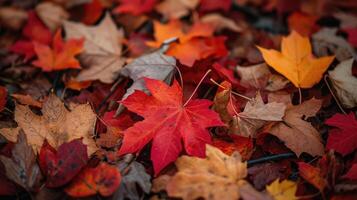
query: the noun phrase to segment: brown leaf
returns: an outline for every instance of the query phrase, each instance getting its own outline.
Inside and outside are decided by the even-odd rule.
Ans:
[[[287,147],[290,148],[298,157],[301,153],[305,152],[313,156],[319,155],[323,155],[324,151],[324,147],[321,141],[321,137],[318,131],[308,122],[302,119],[303,116],[308,117],[316,116],[315,115],[320,109],[322,104],[322,100],[315,99],[313,98],[299,105],[295,106],[289,106],[286,111],[285,115],[282,122],[275,125],[272,128],[269,132],[277,137],[284,142]]]
[[[19,30],[23,25],[26,21],[28,16],[26,12],[23,10],[17,8],[11,7],[1,7],[0,10],[0,21],[3,26],[16,30]]]
[[[240,185],[248,184],[245,180],[241,180],[247,176],[247,164],[241,161],[241,157],[237,152],[230,156],[226,155],[218,149],[207,144],[206,149],[206,158],[204,159],[186,156],[180,157],[175,163],[178,169],[178,171],[171,179],[166,188],[169,196],[181,198],[185,200],[201,198],[216,200],[223,199],[240,199],[239,189]]]
[[[90,155],[95,152],[97,148],[93,139],[93,134],[96,117],[89,104],[73,105],[71,111],[67,110],[59,98],[53,94],[51,94],[43,105],[42,112],[43,116],[35,115],[28,106],[17,105],[15,111],[15,120],[18,124],[18,128],[0,129],[0,133],[10,141],[15,142],[18,131],[19,128],[23,129],[27,137],[29,145],[31,145],[35,152],[39,152],[43,143],[46,138],[50,145],[56,148],[65,142],[68,142],[74,139],[83,138],[83,143],[87,146],[88,154]]]
[[[227,29],[236,32],[242,32],[243,30],[243,28],[239,26],[231,19],[224,17],[223,16],[219,14],[214,13],[212,14],[208,14],[204,16],[201,18],[201,22],[205,23],[210,24],[214,27],[216,31],[221,31],[219,30]]]
[[[55,32],[58,28],[62,26],[63,22],[69,18],[69,14],[60,6],[51,2],[45,2],[38,4],[35,9],[37,14],[44,24],[53,32]]]
[[[72,22],[68,21],[64,22],[64,27],[68,38],[85,38],[84,48],[84,52],[80,54],[79,59],[85,69],[81,70],[81,71],[76,78],[77,81],[98,80],[104,83],[112,83],[117,77],[125,61],[121,56],[122,47],[121,45],[124,34],[123,30],[117,30],[116,26],[108,12],[99,25],[93,27],[85,25],[81,23]]]
[[[239,135],[246,136],[256,137],[256,131],[264,126],[268,122],[274,121],[272,122],[282,121],[285,113],[286,105],[282,103],[273,102],[265,104],[262,99],[259,92],[256,97],[251,101],[248,102],[243,112],[239,113],[237,117],[238,119],[238,123],[240,130]]]
[[[24,188],[28,191],[32,191],[36,190],[39,185],[39,182],[42,178],[41,172],[39,167],[36,161],[36,156],[32,149],[30,145],[28,145],[26,137],[23,131],[19,129],[17,141],[12,151],[12,158],[10,158],[0,155],[0,159],[4,165],[6,170],[6,174],[8,178],[18,184]]]
[[[44,103],[41,102],[36,100],[29,95],[15,94],[10,95],[20,103],[20,104],[33,106],[35,107],[42,108],[42,104]]]
[[[168,19],[178,19],[185,16],[189,14],[190,10],[194,9],[199,4],[199,0],[166,0],[164,1],[163,1],[155,7],[156,11],[158,12]]]

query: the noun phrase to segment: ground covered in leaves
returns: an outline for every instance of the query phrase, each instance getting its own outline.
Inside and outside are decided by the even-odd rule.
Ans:
[[[328,0],[129,0],[0,0],[0,199],[106,199],[110,200],[135,199],[203,199],[220,200],[225,199],[262,200],[332,199],[336,200],[357,199],[357,122],[356,118],[357,92],[356,52],[357,42],[357,2],[353,0],[338,1]]]

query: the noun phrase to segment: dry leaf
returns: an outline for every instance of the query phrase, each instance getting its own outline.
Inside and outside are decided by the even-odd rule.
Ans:
[[[323,28],[312,36],[313,42],[314,52],[319,56],[325,56],[332,52],[336,55],[336,59],[340,61],[343,61],[352,57],[356,59],[356,54],[353,48],[343,37],[339,36],[336,35],[338,30],[335,28]]]
[[[35,9],[37,14],[42,21],[51,31],[51,32],[55,32],[58,28],[62,26],[63,22],[69,18],[69,14],[60,6],[51,2],[44,2],[39,4],[38,4]]]
[[[219,14],[213,13],[212,14],[208,14],[204,16],[201,18],[201,22],[209,24],[213,26],[216,31],[219,31],[223,29],[227,29],[236,32],[242,32],[243,30],[243,28],[237,25],[234,21]]]
[[[284,117],[282,122],[277,124],[273,126],[269,132],[277,137],[284,142],[286,146],[292,150],[299,157],[301,153],[305,152],[313,156],[319,155],[323,155],[324,151],[324,147],[321,141],[321,137],[318,131],[308,122],[302,119],[303,116],[308,117],[316,116],[314,115],[321,109],[322,101],[313,98],[299,105],[295,106],[288,106]]]
[[[29,145],[31,145],[35,152],[39,152],[45,139],[48,141],[50,145],[56,148],[65,142],[68,142],[74,139],[83,138],[83,143],[87,145],[88,155],[93,154],[97,149],[93,137],[95,121],[96,121],[96,116],[89,104],[73,105],[71,111],[67,110],[59,98],[53,94],[51,94],[43,105],[42,112],[42,116],[34,114],[28,106],[17,105],[15,111],[15,120],[18,124],[18,128],[0,129],[1,134],[10,141],[15,142],[17,137],[19,128],[23,129],[27,137]]]
[[[337,65],[335,69],[328,72],[333,86],[336,91],[336,94],[343,105],[347,108],[352,108],[356,106],[357,104],[357,79],[352,73],[352,67],[354,60],[355,59],[351,59],[344,61]]]
[[[19,130],[18,135],[17,142],[14,147],[12,151],[12,158],[10,158],[0,155],[0,161],[4,164],[6,172],[7,177],[24,188],[28,191],[33,191],[39,186],[39,182],[42,178],[41,172],[36,160],[36,156],[31,147],[28,143],[25,135],[22,130]]]
[[[136,90],[140,90],[148,93],[148,90],[146,89],[143,77],[159,80],[162,80],[168,83],[171,81],[172,73],[176,65],[176,61],[173,57],[164,55],[160,53],[157,52],[145,55],[144,55],[136,59],[129,64],[125,66],[121,72],[122,76],[130,77],[134,82],[129,89],[128,87],[126,94],[123,97],[124,100],[126,98],[130,95]]]
[[[207,199],[215,200],[228,199],[240,199],[239,189],[240,185],[249,184],[244,179],[247,175],[247,163],[241,161],[241,157],[238,152],[235,153],[231,156],[226,155],[218,149],[207,144],[206,149],[206,158],[204,159],[186,156],[182,156],[176,160],[176,164],[178,171],[171,179],[166,188],[169,196],[180,198],[187,200],[196,199],[201,197]]]
[[[84,46],[84,50],[79,57],[80,61],[84,67],[76,78],[77,81],[98,80],[104,83],[112,83],[117,77],[124,63],[124,59],[120,57],[122,49],[121,45],[124,34],[123,30],[118,31],[115,24],[109,14],[107,13],[105,17],[98,26],[87,26],[81,23],[77,23],[68,21],[64,22],[65,30],[68,38],[85,38]]]
[[[282,103],[273,102],[265,104],[264,103],[259,92],[256,97],[247,103],[245,108],[243,112],[239,113],[237,117],[238,121],[238,125],[240,130],[239,134],[246,137],[250,136],[251,137],[256,137],[256,131],[264,126],[268,122],[274,121],[272,122],[282,121],[285,113],[286,105]]]
[[[42,108],[42,104],[44,104],[40,101],[36,100],[31,96],[27,94],[28,95],[16,94],[15,94],[10,95],[20,103],[20,104],[33,106],[35,107]]]

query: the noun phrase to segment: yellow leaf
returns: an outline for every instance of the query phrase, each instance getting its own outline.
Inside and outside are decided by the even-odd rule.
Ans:
[[[318,58],[314,58],[312,52],[311,45],[308,38],[300,36],[296,31],[292,31],[290,35],[282,39],[281,52],[275,50],[269,49],[265,49],[258,46],[258,48],[261,52],[266,63],[272,67],[277,71],[283,75],[293,83],[296,87],[303,88],[310,88],[321,80],[323,74],[334,59],[334,56],[329,56]]]
[[[295,182],[287,180],[283,180],[281,183],[277,178],[275,181],[268,186],[266,186],[266,189],[271,196],[276,200],[295,200],[297,199],[295,195],[297,188],[297,186]]]

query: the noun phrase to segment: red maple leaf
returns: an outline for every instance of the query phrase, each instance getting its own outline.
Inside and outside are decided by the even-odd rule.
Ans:
[[[71,68],[75,69],[79,69],[80,65],[78,61],[74,56],[75,56],[81,52],[83,48],[84,39],[69,39],[68,41],[64,42],[61,35],[61,30],[59,29],[56,33],[53,39],[52,44],[52,49],[47,45],[42,44],[38,42],[34,42],[34,48],[36,53],[38,57],[38,60],[35,60],[32,64],[40,68],[44,71],[62,70]]]
[[[205,12],[213,11],[218,10],[228,11],[229,10],[232,3],[232,1],[230,0],[219,0],[221,1],[213,0],[201,0],[200,5],[200,11]]]
[[[28,20],[22,31],[22,34],[24,38],[16,42],[10,47],[10,51],[25,56],[25,60],[28,60],[35,56],[35,53],[33,45],[33,41],[43,44],[50,44],[52,40],[52,35],[50,31],[38,17],[34,11],[30,11],[29,13],[28,11]]]
[[[151,151],[151,160],[153,161],[154,171],[156,175],[165,167],[170,163],[176,160],[182,150],[182,141],[183,139],[184,148],[188,155],[200,157],[205,157],[205,144],[212,142],[209,133],[205,128],[216,126],[223,126],[224,124],[220,119],[218,114],[208,108],[213,103],[208,100],[199,99],[191,100],[187,104],[183,104],[183,92],[176,80],[171,87],[161,81],[145,78],[146,85],[152,96],[150,96],[141,91],[136,91],[122,102],[128,109],[140,115],[146,119],[127,129],[124,133],[123,144],[119,152],[120,156],[127,153],[133,153],[139,151],[148,143],[153,140]]]
[[[348,171],[343,177],[344,178],[350,179],[351,180],[355,180],[353,181],[357,180],[357,165],[356,163],[352,165],[352,166]]]
[[[334,129],[330,130],[328,139],[326,147],[328,150],[333,149],[338,152],[345,156],[346,155],[352,152],[357,149],[357,121],[353,113],[351,111],[351,113],[347,115],[339,114],[339,113],[328,119],[325,123],[330,126],[337,127],[337,129]]]
[[[150,12],[152,11],[156,3],[156,0],[118,0],[120,1],[120,5],[115,8],[113,12],[122,14],[123,13],[128,13],[134,15],[139,15]]]
[[[6,104],[7,98],[7,91],[6,87],[0,86],[0,112],[4,109]]]

